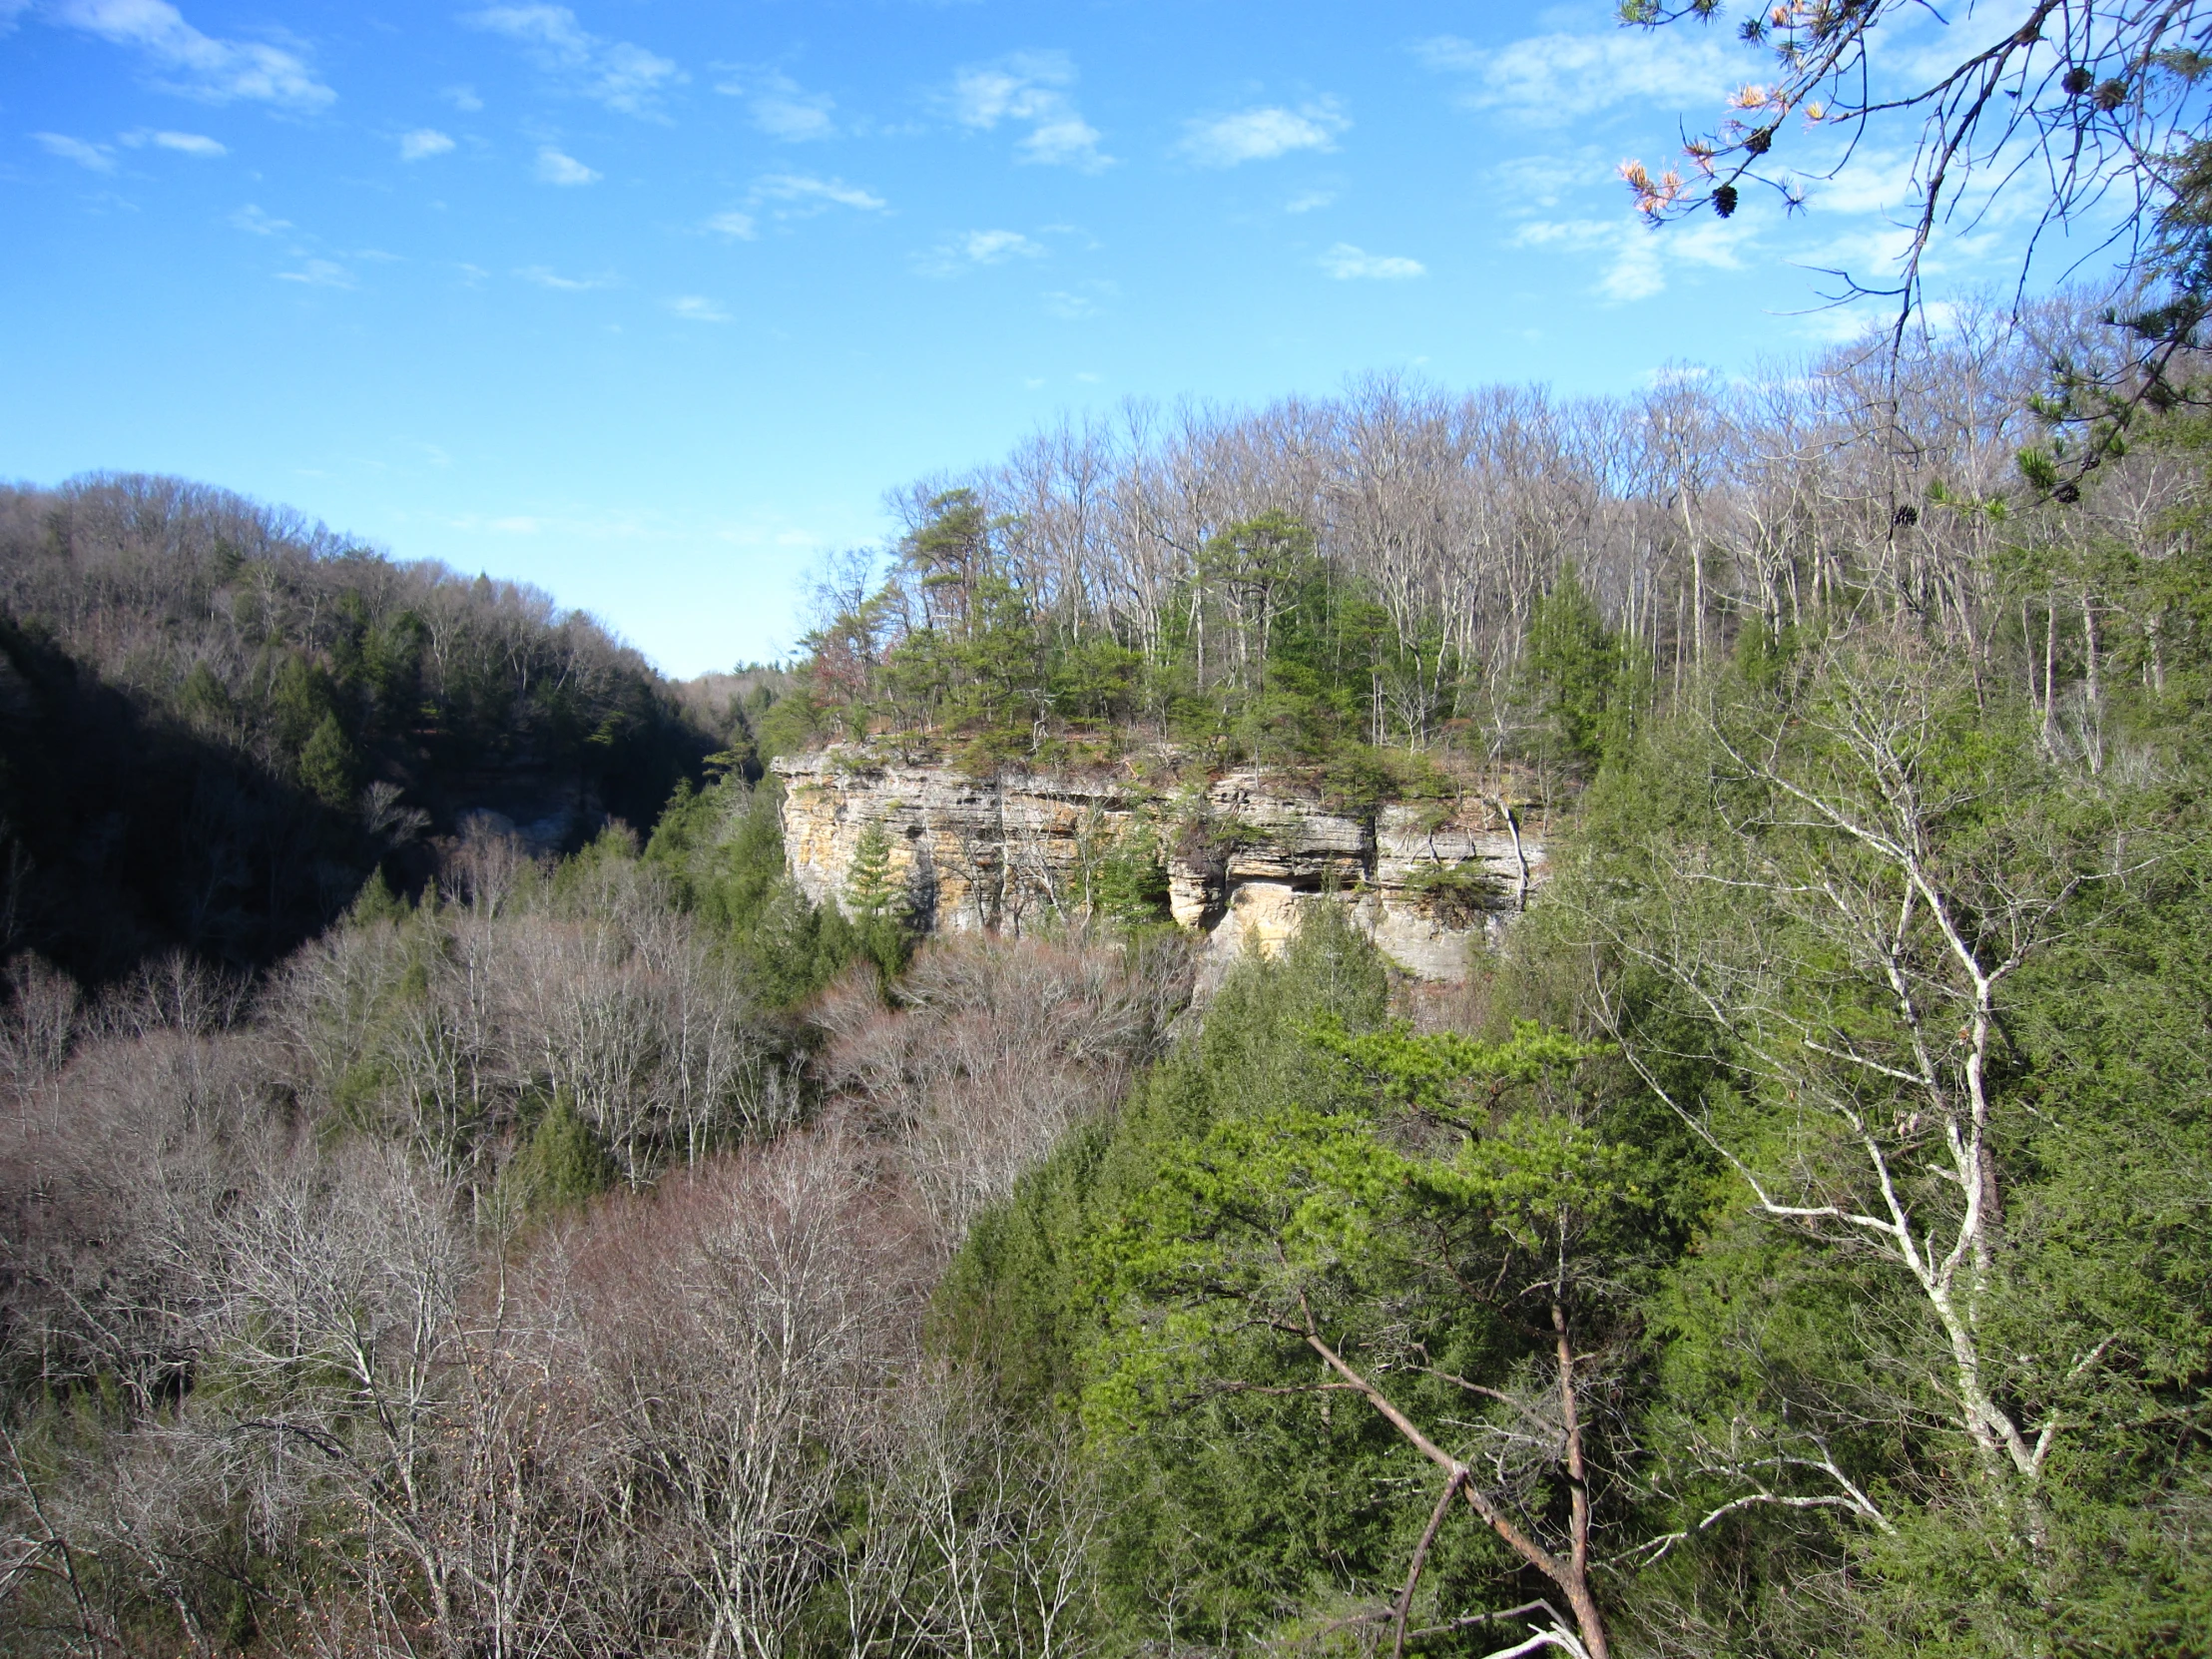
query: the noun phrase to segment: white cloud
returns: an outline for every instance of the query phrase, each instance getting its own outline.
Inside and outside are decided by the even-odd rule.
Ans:
[[[537,159],[536,175],[541,182],[566,187],[588,185],[600,179],[601,174],[552,146],[540,147]]]
[[[227,147],[211,137],[178,131],[151,131],[142,129],[121,134],[121,143],[137,149],[149,145],[202,159],[216,159],[229,153]]]
[[[534,284],[558,291],[587,291],[616,285],[616,278],[609,276],[575,278],[561,276],[541,265],[519,269],[514,275]]]
[[[1323,255],[1320,264],[1327,275],[1337,279],[1405,279],[1425,276],[1426,268],[1418,262],[1408,258],[1370,254],[1350,244],[1339,243]]]
[[[1848,213],[1909,213],[1917,206],[1916,157],[1910,152],[1886,152],[1864,149],[1853,155],[1849,164],[1832,179],[1805,182],[1804,186],[1809,204],[1821,211]]]
[[[1098,148],[1103,135],[1083,119],[1065,90],[1077,79],[1071,60],[1062,52],[1021,52],[985,64],[961,69],[945,101],[953,119],[962,126],[991,132],[1003,123],[1027,126],[1030,130],[1016,146],[1020,162],[1071,166],[1083,171],[1099,171],[1114,162]]]
[[[463,23],[518,41],[538,68],[566,82],[573,90],[619,112],[639,116],[655,115],[662,92],[689,79],[676,63],[635,44],[608,40],[583,30],[571,8],[549,4],[497,5],[462,16]]]
[[[1665,289],[1666,279],[1661,253],[1654,239],[1646,235],[1637,240],[1623,240],[1614,261],[1595,286],[1601,297],[1623,302],[1656,296]]]
[[[718,92],[745,100],[755,127],[770,136],[790,143],[829,138],[837,131],[831,115],[835,102],[827,94],[806,91],[794,80],[777,70],[741,71],[715,88]]]
[[[998,264],[1014,258],[1038,258],[1044,255],[1046,249],[1021,234],[1004,230],[970,232],[954,244],[967,260],[977,264],[988,265]]]
[[[248,204],[230,215],[229,222],[234,228],[259,236],[275,236],[292,228],[290,222],[272,217],[256,205]]]
[[[1284,211],[1289,214],[1298,215],[1318,210],[1333,205],[1337,199],[1337,193],[1333,191],[1311,191],[1302,194],[1286,203]]]
[[[1510,201],[1523,212],[1556,208],[1567,195],[1595,189],[1616,204],[1623,199],[1618,172],[1619,151],[1586,146],[1574,150],[1516,157],[1488,168],[1484,190],[1497,200]]]
[[[69,136],[50,132],[36,132],[29,136],[50,154],[95,172],[112,173],[117,165],[108,147],[92,143]]]
[[[1110,280],[1095,279],[1081,283],[1074,289],[1049,291],[1043,295],[1044,307],[1049,314],[1068,320],[1082,320],[1100,314],[1108,301],[1119,295],[1118,286]]]
[[[744,212],[731,211],[712,216],[705,223],[705,229],[732,240],[754,240],[758,234],[757,224],[753,216]]]
[[[423,128],[410,131],[402,135],[399,141],[399,157],[406,162],[420,161],[451,152],[455,147],[455,141],[447,135],[434,129]]]
[[[1048,253],[1044,246],[1017,232],[995,229],[967,232],[940,244],[917,260],[916,269],[926,276],[949,276],[971,268],[1001,265],[1016,259],[1040,259]]]
[[[442,89],[440,96],[457,109],[465,113],[479,112],[485,107],[482,99],[469,84],[461,84]]]
[[[732,320],[730,315],[716,300],[700,295],[683,295],[667,300],[667,308],[675,315],[686,320],[716,323],[726,323]]]
[[[1049,165],[1067,165],[1094,172],[1112,162],[1097,150],[1102,134],[1072,112],[1040,124],[1016,146],[1021,161]]]
[[[43,13],[51,22],[138,49],[176,78],[161,82],[165,89],[211,102],[255,100],[302,110],[323,109],[336,98],[333,91],[316,80],[299,52],[268,43],[231,41],[211,37],[192,26],[169,0],[56,0]]]
[[[1523,224],[1510,239],[1514,247],[1611,256],[1593,290],[1601,297],[1620,303],[1655,296],[1668,286],[1670,268],[1696,266],[1733,271],[1742,267],[1742,255],[1752,235],[1740,222],[1694,222],[1658,229],[1625,215],[1612,220],[1581,219]]]
[[[299,271],[277,274],[277,279],[315,286],[348,289],[355,285],[354,278],[345,269],[329,261],[309,258]]]
[[[1722,103],[1743,77],[1745,58],[1714,34],[1684,30],[1634,31],[1615,29],[1589,35],[1560,32],[1526,38],[1491,51],[1447,35],[1420,42],[1414,50],[1432,70],[1471,74],[1474,82],[1463,100],[1472,107],[1502,109],[1525,124],[1556,125],[1586,121],[1593,111],[1611,111],[1638,100],[1659,103],[1673,110],[1711,108],[1717,118]]]
[[[1296,110],[1270,106],[1190,123],[1179,151],[1201,166],[1230,167],[1251,161],[1271,159],[1302,150],[1334,150],[1336,136],[1352,125],[1331,100],[1321,100]]]
[[[824,179],[809,175],[768,175],[755,182],[751,192],[753,200],[840,205],[862,211],[882,211],[887,205],[883,199],[862,188],[834,179]]]
[[[1517,247],[1564,247],[1570,249],[1587,249],[1606,246],[1616,241],[1624,228],[1619,221],[1583,220],[1535,222],[1522,225],[1514,233],[1510,243]]]

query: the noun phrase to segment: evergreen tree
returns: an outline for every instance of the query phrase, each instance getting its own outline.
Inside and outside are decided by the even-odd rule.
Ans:
[[[890,838],[881,819],[869,821],[856,839],[842,899],[849,914],[863,923],[902,919],[906,908],[905,899],[892,873],[890,862]]]
[[[325,715],[314,729],[300,752],[299,769],[302,783],[327,806],[342,811],[353,801],[358,755],[335,713]]]
[[[1566,771],[1588,773],[1601,762],[1620,722],[1622,665],[1619,642],[1571,565],[1536,605],[1530,619],[1519,675],[1519,695],[1536,731],[1536,747],[1540,757]]]
[[[501,1201],[530,1216],[580,1204],[615,1184],[616,1165],[593,1127],[577,1112],[567,1094],[560,1091],[536,1123],[526,1144],[501,1175]]]

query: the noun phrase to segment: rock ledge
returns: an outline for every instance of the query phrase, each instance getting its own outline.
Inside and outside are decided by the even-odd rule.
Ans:
[[[1462,980],[1470,943],[1501,928],[1545,877],[1541,820],[1515,783],[1456,801],[1383,802],[1371,818],[1332,810],[1311,788],[1276,774],[1246,769],[1171,790],[1132,778],[1010,771],[979,781],[945,765],[913,763],[862,745],[838,745],[773,763],[785,787],[782,820],[789,869],[813,901],[843,903],[856,846],[869,825],[880,823],[889,840],[891,872],[926,931],[1020,931],[1086,911],[1106,860],[1156,852],[1167,871],[1171,913],[1182,926],[1209,935],[1207,973],[1217,977],[1244,949],[1279,949],[1308,903],[1337,902],[1404,971],[1427,980]]]

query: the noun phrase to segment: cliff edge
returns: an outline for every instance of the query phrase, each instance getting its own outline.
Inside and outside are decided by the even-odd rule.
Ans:
[[[1166,907],[1181,926],[1208,936],[1208,969],[1221,971],[1246,948],[1277,949],[1311,902],[1339,902],[1383,952],[1411,975],[1441,982],[1464,978],[1469,944],[1503,927],[1545,877],[1542,819],[1515,779],[1451,799],[1382,802],[1365,812],[1330,805],[1310,784],[1261,770],[1240,770],[1199,783],[1156,783],[1137,776],[1006,772],[985,780],[852,744],[778,759],[786,855],[793,875],[813,901],[848,905],[855,854],[871,826],[880,826],[890,880],[923,931],[1020,931],[1097,910],[1118,869],[1124,878],[1134,859],[1164,878]]]

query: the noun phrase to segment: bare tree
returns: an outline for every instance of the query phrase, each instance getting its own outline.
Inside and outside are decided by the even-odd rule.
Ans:
[[[1944,734],[1972,716],[1969,677],[1904,641],[1878,655],[1842,647],[1811,674],[1786,713],[1719,712],[1711,736],[1728,829],[1700,858],[1646,873],[1654,898],[1639,932],[1607,925],[1605,945],[1670,984],[1741,1084],[1734,1105],[1683,1098],[1666,1084],[1671,1055],[1610,992],[1603,1013],[1630,1064],[1742,1183],[1757,1214],[1844,1256],[1877,1262],[1916,1298],[1921,1339],[1894,1358],[1970,1449],[1970,1472],[2025,1541],[2040,1537],[2036,1490],[2049,1458],[2095,1382],[2111,1339],[2040,1357],[1991,1352],[1984,1331],[2006,1297],[2004,1121],[1991,1073],[2011,979],[2037,953],[2112,901],[2147,843],[2105,813],[2060,805],[2065,779],[2046,764],[1999,774],[1947,750]],[[1818,1418],[1742,1457],[1743,1504],[1830,1505],[1883,1530],[1892,1523],[1824,1447]],[[1981,814],[1993,791],[2007,799],[2006,830],[1991,835]]]

